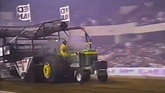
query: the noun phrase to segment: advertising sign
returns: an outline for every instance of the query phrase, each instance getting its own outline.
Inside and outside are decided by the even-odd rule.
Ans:
[[[165,68],[150,68],[146,67],[146,68],[141,67],[137,68],[128,68],[124,67],[122,68],[108,68],[108,70],[107,71],[110,76],[145,76],[160,77],[165,77]]]
[[[28,5],[19,5],[16,7],[16,11],[18,19],[22,21],[30,21],[31,23],[31,17],[30,4],[26,4]]]
[[[64,6],[66,7],[60,7],[59,12],[60,10],[60,19],[63,19],[63,21],[68,22],[70,23],[70,19],[69,6]]]

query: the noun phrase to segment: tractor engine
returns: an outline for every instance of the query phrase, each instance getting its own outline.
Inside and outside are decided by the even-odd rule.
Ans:
[[[95,62],[97,61],[97,56],[98,54],[96,50],[85,50],[81,52],[80,53],[79,57],[80,63],[80,67],[83,67],[81,68],[86,67],[87,68],[92,66],[94,63]]]

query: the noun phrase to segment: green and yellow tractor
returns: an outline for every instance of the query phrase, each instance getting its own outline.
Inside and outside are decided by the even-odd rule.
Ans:
[[[98,51],[92,47],[92,41],[90,37],[83,27],[68,27],[67,23],[59,21],[60,22],[54,21],[56,22],[52,21],[50,22],[46,22],[39,25],[38,26],[37,30],[34,30],[33,34],[31,28],[29,32],[24,26],[24,30],[20,30],[21,27],[5,27],[1,28],[0,33],[0,37],[2,33],[3,34],[1,38],[3,43],[1,47],[2,52],[0,56],[1,60],[1,63],[6,67],[0,70],[0,77],[4,79],[8,77],[3,74],[6,73],[10,73],[8,74],[15,77],[19,77],[24,80],[28,82],[40,82],[42,81],[51,83],[67,81],[75,81],[81,83],[83,83],[89,81],[92,75],[96,76],[100,82],[106,82],[108,78],[107,69],[107,61],[102,60],[102,61],[98,60]],[[84,41],[81,40],[82,42],[80,46],[83,45],[86,47],[79,49],[75,49],[74,45],[70,42],[70,56],[66,58],[62,57],[59,53],[59,46],[61,45],[61,41],[64,40],[71,41],[70,37],[71,39],[75,36],[67,33],[68,32],[74,31],[72,30],[77,31],[77,32],[81,30],[82,32],[81,37]],[[13,30],[13,33],[8,33],[6,31],[4,35],[3,30],[8,30],[8,32],[9,32]],[[11,39],[7,38],[11,37],[15,37]],[[35,24],[35,26],[33,28],[37,26]],[[80,43],[79,40],[78,43]],[[77,44],[76,42],[75,45]]]

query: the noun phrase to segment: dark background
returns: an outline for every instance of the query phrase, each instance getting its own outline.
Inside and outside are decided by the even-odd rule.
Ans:
[[[10,12],[10,14],[6,14],[6,15],[5,19],[1,17],[1,25],[24,25],[38,23],[44,21],[55,19],[60,19],[59,8],[63,6],[69,5],[70,7],[71,24],[74,25],[91,25],[89,26],[96,25],[104,25],[119,24],[125,22],[131,18],[135,20],[139,14],[142,15],[148,15],[153,14],[158,12],[159,11],[164,11],[165,6],[165,1],[163,0],[0,0],[0,12]],[[32,21],[31,23],[27,22],[23,22],[19,20],[18,19],[16,16],[16,6],[23,4],[27,4],[28,2],[31,6]],[[120,13],[121,9],[122,6],[139,6],[134,11],[125,15],[124,15]],[[153,2],[154,4],[152,7],[146,8],[147,7],[143,4],[149,2]],[[98,23],[97,24],[93,24],[89,21],[90,19],[94,20]],[[114,21],[109,22],[108,19],[112,19]],[[10,18],[6,18],[9,16],[10,16]],[[151,12],[152,9],[152,13]]]

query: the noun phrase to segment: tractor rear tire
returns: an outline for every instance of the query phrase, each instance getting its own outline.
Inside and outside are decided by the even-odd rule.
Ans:
[[[39,83],[43,82],[43,78],[41,72],[41,66],[36,66],[32,65],[31,67],[30,65],[29,71],[27,73],[23,73],[25,77],[24,76],[24,81],[28,83]]]
[[[88,71],[82,70],[78,70],[76,73],[75,77],[77,82],[81,84],[82,84],[89,81],[90,79],[90,72]]]
[[[67,78],[67,82],[76,82],[76,80],[74,76],[74,73],[75,69],[71,68],[70,68],[68,72]]]
[[[100,82],[107,82],[108,77],[107,73],[106,75],[98,75],[97,77]]]
[[[66,74],[70,66],[69,66],[68,62],[61,57],[60,56],[48,55],[50,56],[46,56],[43,61],[43,65],[42,70],[45,81],[49,83],[58,83],[64,81],[65,77]]]

